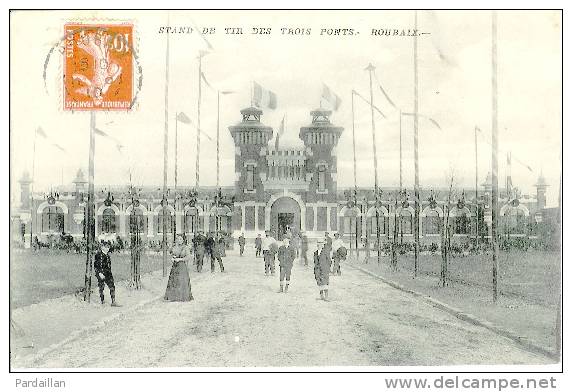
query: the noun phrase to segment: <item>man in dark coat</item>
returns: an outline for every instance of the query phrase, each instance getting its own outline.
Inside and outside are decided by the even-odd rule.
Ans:
[[[293,268],[293,263],[296,256],[296,251],[294,247],[288,238],[285,238],[282,245],[278,248],[278,257],[280,269],[280,288],[278,292],[280,293],[282,292],[287,293],[289,288],[292,266]],[[285,286],[284,285],[284,280],[286,281]]]
[[[104,304],[104,288],[106,284],[109,290],[112,302],[111,301],[111,306],[118,306],[115,300],[115,290],[114,281],[111,269],[111,261],[109,253],[111,245],[106,242],[102,242],[98,250],[95,255],[94,266],[95,275],[98,281],[99,292],[101,303]]]
[[[224,272],[224,267],[222,259],[224,255],[225,251],[224,246],[225,248],[225,243],[223,235],[219,235],[218,238],[209,237],[213,240],[212,245],[212,250],[210,254],[211,258],[211,273],[215,273],[215,259],[217,260],[220,268],[220,272]]]
[[[256,257],[257,257],[261,256],[262,252],[262,239],[260,234],[259,233],[255,240]]]
[[[308,266],[308,258],[307,254],[308,250],[308,239],[305,233],[302,233],[301,238],[301,260],[303,260],[305,266]]]
[[[329,255],[329,251],[324,245],[324,241],[319,240],[318,243],[318,247],[314,254],[314,273],[316,281],[320,291],[320,298],[323,300],[328,300],[328,296],[329,278],[331,263],[331,259]]]
[[[206,243],[207,239],[204,235],[202,231],[199,231],[193,239],[193,243],[195,255],[195,261],[197,272],[201,273],[203,266],[204,258],[206,247]]]
[[[245,238],[243,233],[242,232],[238,239],[239,246],[240,250],[240,256],[242,257],[244,252],[245,242]]]

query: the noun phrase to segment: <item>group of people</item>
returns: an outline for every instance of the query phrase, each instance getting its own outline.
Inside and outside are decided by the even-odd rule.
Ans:
[[[226,256],[224,237],[208,233],[198,232],[192,240],[193,253],[185,243],[183,235],[177,235],[174,245],[171,250],[172,267],[170,272],[164,299],[168,301],[189,301],[193,300],[189,273],[187,265],[194,253],[193,263],[198,273],[202,272],[204,257],[209,257],[211,261],[211,273],[215,272],[215,260],[218,261],[220,271],[225,272],[222,257]],[[280,284],[279,293],[287,293],[289,288],[292,268],[295,260],[298,256],[303,264],[307,267],[308,238],[303,234],[299,236],[288,235],[280,242],[275,240],[268,230],[263,239],[259,234],[255,240],[256,257],[263,256],[265,276],[275,276],[275,259],[278,258],[279,266],[279,280]],[[315,279],[319,288],[321,299],[328,300],[329,280],[330,275],[341,275],[341,269],[340,262],[345,259],[347,252],[339,233],[335,233],[333,240],[326,231],[324,239],[317,240],[317,247],[313,255]],[[111,298],[111,306],[118,306],[115,299],[115,289],[113,277],[111,270],[110,244],[104,241],[95,255],[94,269],[98,284],[101,303],[104,303],[104,287],[108,286]],[[243,256],[246,241],[242,233],[238,239],[240,256]]]
[[[255,238],[254,244],[256,257],[262,256],[264,260],[264,270],[266,276],[275,276],[275,259],[278,258],[280,273],[280,287],[278,292],[287,292],[290,284],[291,272],[295,259],[299,257],[302,264],[308,267],[308,238],[303,232],[300,236],[287,233],[281,242],[273,238],[271,232],[267,231],[263,239],[260,234]],[[318,240],[316,250],[313,255],[315,278],[320,290],[320,299],[328,300],[329,275],[341,275],[341,267],[340,262],[346,258],[347,252],[339,233],[335,233],[333,240],[326,231],[324,239]],[[240,256],[244,254],[245,239],[242,233],[239,238]]]

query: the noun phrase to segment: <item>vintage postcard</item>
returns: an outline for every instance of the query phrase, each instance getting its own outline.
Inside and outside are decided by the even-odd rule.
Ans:
[[[439,369],[549,371],[561,370],[562,276],[562,12],[557,10],[306,10],[40,11],[12,10],[10,18],[10,371],[92,370],[257,371],[369,371]],[[537,388],[550,380],[536,377],[514,388]],[[61,387],[56,378],[34,380],[49,388]]]

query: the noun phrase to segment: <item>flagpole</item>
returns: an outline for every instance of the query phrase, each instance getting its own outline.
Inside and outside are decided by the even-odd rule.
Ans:
[[[86,266],[84,284],[84,301],[90,302],[91,288],[91,281],[93,266],[93,258],[95,241],[94,202],[94,161],[95,139],[96,117],[95,111],[90,111],[90,140],[89,151],[88,174],[88,189],[87,212],[87,222],[86,227],[88,231],[87,236]]]
[[[34,134],[33,149],[32,175],[32,179],[30,199],[30,210],[31,220],[30,225],[31,223],[30,232],[30,249],[34,250],[33,249],[33,236],[34,220],[33,218],[35,214],[34,213],[33,197],[35,177],[35,156],[36,148],[37,128]]]
[[[202,88],[202,82],[201,78],[202,68],[202,53],[199,53],[198,84],[198,90],[197,113],[197,127],[196,150],[196,177],[195,184],[197,192],[198,192],[200,181],[200,167],[199,169],[200,161],[200,146],[201,120],[200,111]]]
[[[372,80],[372,73],[375,67],[370,63],[366,69],[369,71],[370,97],[371,120],[372,130],[373,153],[374,155],[374,187],[376,206],[375,204],[376,212],[376,226],[377,248],[377,255],[378,265],[381,261],[380,246],[379,214],[378,207],[379,198],[378,189],[378,172],[377,168],[378,164],[377,160],[376,137],[374,115],[374,108]]]
[[[353,163],[354,185],[354,198],[355,206],[357,209],[357,170],[356,155],[355,132],[355,125],[354,102],[354,94],[352,89],[351,102],[352,126],[352,134],[353,156]],[[357,239],[358,231],[357,214],[355,220],[356,231],[355,232],[355,239],[356,259],[359,260],[358,240]],[[350,230],[350,245],[351,243],[351,232]]]
[[[414,277],[416,277],[418,269],[419,247],[419,182],[418,141],[418,87],[419,83],[418,78],[418,48],[417,35],[413,36],[414,54],[414,159],[415,177],[414,184],[415,206],[414,229],[415,244],[414,251]],[[415,11],[415,29],[417,32],[417,11]]]
[[[399,188],[401,192],[403,186],[402,185],[402,112],[400,108],[399,115]]]
[[[179,113],[175,112],[175,159],[174,182],[174,206],[176,211],[177,193],[177,188],[178,154],[178,121],[177,117]],[[175,243],[176,237],[176,213],[175,216],[175,223],[173,233],[173,243]]]
[[[220,108],[220,92],[221,91],[217,90],[217,115],[216,146],[217,156],[216,177],[216,186],[218,190],[219,185],[220,163]]]
[[[169,36],[167,35],[166,55],[165,62],[165,80],[164,115],[165,122],[164,127],[164,139],[163,180],[162,211],[162,219],[163,261],[163,277],[166,277],[167,253],[167,226],[166,222],[167,202],[167,182],[168,152],[168,97],[169,75]]]
[[[492,209],[491,234],[493,247],[492,264],[493,301],[496,302],[498,293],[497,285],[498,263],[498,245],[497,230],[498,208],[498,117],[498,103],[497,99],[498,95],[497,74],[497,13],[492,10],[492,19],[491,23],[492,31],[492,49],[491,56],[492,76],[491,80],[492,84],[492,125],[491,129],[492,135],[492,199],[491,205]]]
[[[478,155],[477,132],[477,127],[475,127],[474,133],[475,155],[475,193],[476,217],[475,222],[476,220],[476,234],[475,238],[476,242],[475,243],[478,251],[479,237],[479,214],[478,191]]]

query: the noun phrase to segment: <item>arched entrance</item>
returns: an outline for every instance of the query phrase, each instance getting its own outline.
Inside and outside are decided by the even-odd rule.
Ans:
[[[276,239],[281,240],[288,231],[300,232],[301,228],[301,212],[300,207],[297,201],[290,197],[285,196],[277,199],[272,205],[270,213],[270,229],[275,236]]]

